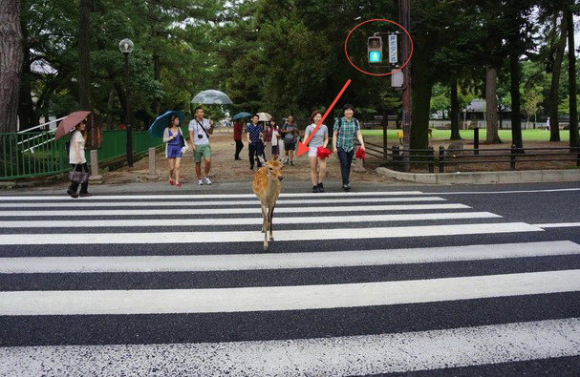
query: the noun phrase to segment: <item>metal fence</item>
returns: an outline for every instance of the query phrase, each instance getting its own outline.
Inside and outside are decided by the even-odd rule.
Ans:
[[[70,169],[69,158],[65,150],[65,143],[70,137],[64,137],[58,140],[54,140],[54,132],[28,132],[24,133],[0,133],[0,181],[29,178],[62,174]],[[126,130],[114,130],[112,131],[103,131],[103,147],[98,150],[99,163],[106,163],[124,157],[126,153]],[[150,147],[157,147],[163,144],[162,138],[152,138],[148,132],[139,132],[133,131],[133,154],[139,154],[147,152]],[[87,152],[87,159],[90,159]]]
[[[445,166],[455,166],[475,164],[487,164],[507,168],[509,163],[509,170],[516,170],[518,166],[525,165],[533,168],[534,164],[539,162],[562,163],[572,166],[580,167],[580,147],[523,148],[518,148],[513,144],[511,148],[495,149],[446,149],[440,145],[437,154],[431,146],[423,150],[409,150],[409,162],[415,166],[426,166],[429,173],[434,173],[437,165],[439,173],[445,173]],[[390,162],[396,170],[402,170],[405,163],[402,149],[397,146],[383,149],[384,162]]]

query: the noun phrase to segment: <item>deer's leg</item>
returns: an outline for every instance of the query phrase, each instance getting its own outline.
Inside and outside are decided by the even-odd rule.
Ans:
[[[270,241],[273,241],[273,222],[272,222],[275,205],[274,205],[269,209],[268,216],[268,222],[270,235],[269,237]]]
[[[263,219],[262,233],[266,233],[267,231],[267,221],[268,217],[267,208],[263,203],[261,206],[261,208]]]

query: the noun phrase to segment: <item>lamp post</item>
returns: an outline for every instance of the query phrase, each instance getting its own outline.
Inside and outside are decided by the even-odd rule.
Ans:
[[[133,167],[132,137],[132,129],[130,117],[130,99],[129,76],[129,56],[133,50],[134,44],[130,39],[124,39],[119,42],[119,50],[124,54],[125,62],[126,100],[126,148],[127,162],[129,167]]]

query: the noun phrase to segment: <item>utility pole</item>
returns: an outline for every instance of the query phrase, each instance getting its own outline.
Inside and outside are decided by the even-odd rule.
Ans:
[[[411,77],[410,62],[403,68],[404,80],[402,96],[403,114],[402,120],[403,136],[403,171],[408,172],[410,171],[410,140],[412,119],[411,118]],[[399,22],[410,34],[410,0],[399,0]],[[410,45],[411,41],[407,38],[403,38],[402,49],[402,61],[406,61],[409,57],[411,47]]]

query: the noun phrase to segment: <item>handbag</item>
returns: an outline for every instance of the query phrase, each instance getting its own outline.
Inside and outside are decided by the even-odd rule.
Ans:
[[[186,144],[185,145],[185,140],[182,133],[180,132],[182,131],[179,131],[180,137],[180,148],[184,148]]]
[[[80,165],[78,164],[69,172],[68,176],[70,181],[74,183],[81,184],[87,182],[89,174],[88,172],[85,172],[81,164],[81,171],[78,171],[77,168]]]

